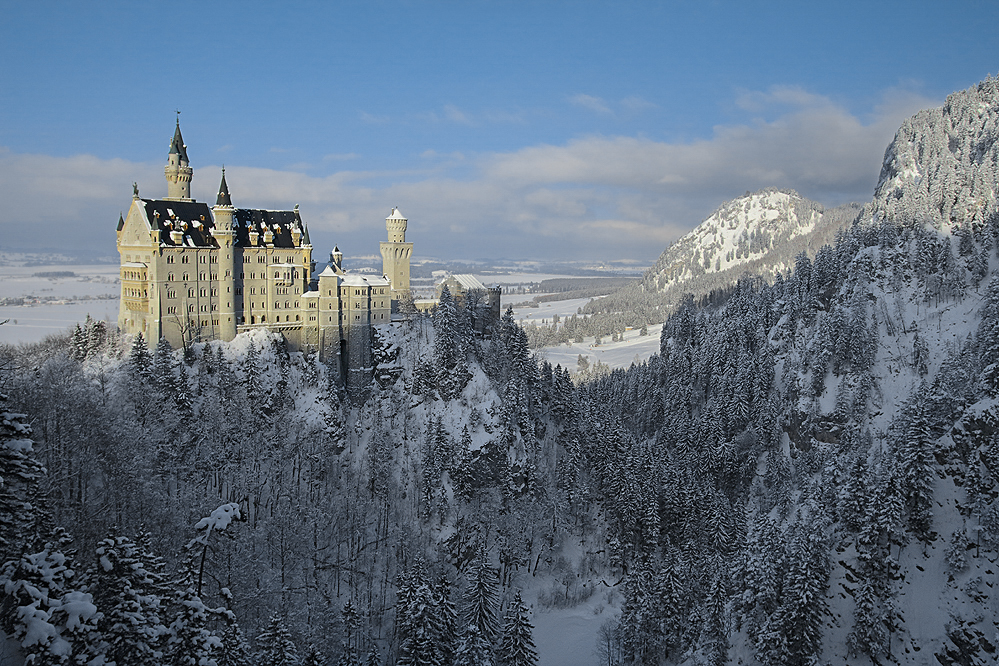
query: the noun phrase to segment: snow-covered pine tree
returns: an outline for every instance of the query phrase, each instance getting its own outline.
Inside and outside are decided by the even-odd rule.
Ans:
[[[443,400],[452,400],[459,397],[470,377],[467,362],[465,341],[460,334],[457,309],[448,288],[443,286],[439,303],[433,315],[435,333],[434,346],[435,372],[438,392]]]
[[[469,625],[465,629],[459,639],[452,666],[493,666],[494,662],[493,655],[493,647],[476,625]]]
[[[490,644],[495,645],[500,632],[500,626],[498,616],[498,576],[490,564],[487,551],[482,548],[470,569],[468,582],[463,598],[463,604],[461,610],[461,619],[464,626],[475,625]]]
[[[247,642],[239,625],[234,618],[228,619],[225,628],[220,637],[221,644],[216,655],[217,666],[253,666],[254,662],[252,658],[250,646]]]
[[[96,623],[101,617],[91,595],[77,580],[71,558],[64,553],[71,540],[62,528],[57,528],[39,552],[26,552],[20,558],[8,561],[0,572],[0,579],[6,596],[0,620],[0,627],[20,644],[29,664],[40,666],[53,666],[71,663],[85,664],[93,662],[100,663],[105,645]]]
[[[504,618],[504,624],[502,638],[497,654],[499,664],[503,666],[536,666],[539,661],[532,634],[534,626],[530,623],[528,607],[524,604],[520,591],[518,591],[510,605]]]
[[[140,381],[147,382],[151,381],[153,377],[153,360],[148,348],[146,341],[141,332],[134,337],[129,358],[129,364],[132,371],[133,377]]]
[[[933,441],[924,400],[925,390],[919,390],[911,405],[907,422],[898,448],[909,527],[919,539],[925,542],[931,541],[934,466],[935,462],[932,451]]]
[[[36,522],[35,507],[31,499],[44,472],[43,466],[33,457],[33,442],[31,438],[31,428],[27,421],[26,415],[12,412],[8,409],[8,397],[0,393],[0,564],[21,555],[30,539],[30,526]]]
[[[97,625],[107,643],[106,658],[120,664],[155,664],[162,659],[167,630],[164,625],[165,601],[161,596],[164,581],[158,574],[148,571],[139,548],[133,540],[123,536],[111,536],[99,542],[95,551],[96,564],[91,575],[91,584],[95,597],[95,603],[102,609],[103,615]]]
[[[254,656],[254,664],[258,666],[299,666],[300,661],[297,649],[281,616],[275,612],[270,618],[266,627],[256,638],[256,645],[257,649]]]

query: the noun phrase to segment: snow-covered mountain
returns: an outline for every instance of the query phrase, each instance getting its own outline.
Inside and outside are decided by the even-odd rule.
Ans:
[[[697,282],[716,284],[717,280],[703,281],[704,276],[726,276],[733,281],[745,272],[756,274],[784,271],[793,266],[795,255],[804,250],[813,256],[818,248],[832,240],[838,230],[851,223],[860,211],[860,205],[851,204],[827,210],[820,204],[802,197],[796,191],[769,188],[753,193],[748,193],[724,204],[694,229],[667,248],[642,280],[646,289],[660,291],[682,287],[689,291],[698,291]]]
[[[999,80],[988,78],[976,86],[949,95],[943,107],[921,111],[904,122],[886,151],[881,173],[873,201],[865,210],[865,218],[893,220],[921,219],[942,232],[962,227],[979,228],[999,212],[997,197],[999,184]]]
[[[593,301],[583,308],[583,313],[599,315],[589,322],[590,334],[604,335],[625,327],[660,323],[671,308],[688,292],[700,297],[729,288],[745,275],[761,276],[769,280],[778,272],[788,271],[802,252],[812,258],[820,247],[833,241],[839,231],[848,227],[863,210],[860,204],[852,203],[829,209],[790,190],[767,188],[754,193],[748,193],[724,204],[698,226],[665,249],[654,266],[647,271],[639,281],[603,298]]]

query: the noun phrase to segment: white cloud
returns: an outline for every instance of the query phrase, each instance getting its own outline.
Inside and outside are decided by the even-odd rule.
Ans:
[[[629,112],[636,113],[656,108],[659,106],[639,96],[630,96],[621,100],[620,104],[622,108]]]
[[[289,208],[300,202],[319,257],[335,242],[348,254],[370,254],[384,235],[384,219],[395,204],[410,218],[408,235],[416,244],[416,255],[446,257],[490,257],[614,259],[635,258],[652,261],[667,243],[698,223],[718,205],[744,192],[768,186],[790,187],[826,205],[871,198],[885,147],[904,118],[935,103],[905,90],[890,90],[865,116],[854,114],[825,98],[800,89],[785,87],[740,94],[738,104],[772,118],[716,127],[710,137],[686,143],[670,143],[632,136],[586,136],[561,145],[533,145],[513,152],[484,154],[474,158],[428,151],[406,169],[379,172],[345,171],[322,177],[292,171],[227,166],[227,179],[235,204],[250,207]],[[118,212],[130,205],[132,180],[138,180],[144,197],[164,195],[162,166],[80,156],[65,158],[0,152],[0,236],[7,247],[87,246],[104,248],[103,254],[113,254],[113,231]],[[218,165],[196,165],[193,193],[200,200],[214,201]]]
[[[322,159],[324,162],[333,161],[347,161],[357,159],[362,156],[354,152],[349,153],[335,153],[324,155]]]
[[[444,106],[444,117],[448,120],[462,124],[469,125],[473,124],[470,118],[456,106],[451,104],[449,104]]]
[[[569,101],[574,104],[598,113],[605,114],[612,114],[612,111],[603,99],[585,94],[580,93],[569,98]]]

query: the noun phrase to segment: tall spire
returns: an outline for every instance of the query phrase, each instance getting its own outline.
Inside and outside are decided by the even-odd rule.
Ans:
[[[227,206],[232,207],[232,204],[228,188],[225,177],[225,169],[223,165],[222,170],[222,176],[217,199],[216,206]]]
[[[179,110],[177,114],[175,133],[170,145],[169,155],[175,154],[179,156],[179,160],[184,163],[189,163],[186,147],[183,140],[179,124]]]
[[[189,164],[189,160],[179,125],[179,110],[178,113],[175,132],[170,144],[167,164],[164,169],[167,182],[167,200],[193,201],[190,196],[190,187],[193,171]]]

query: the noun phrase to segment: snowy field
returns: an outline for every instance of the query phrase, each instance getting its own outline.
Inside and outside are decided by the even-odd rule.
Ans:
[[[641,363],[659,351],[661,325],[648,326],[648,336],[640,336],[638,330],[627,331],[624,335],[624,340],[620,342],[607,342],[609,336],[604,338],[605,342],[596,347],[593,346],[594,338],[585,338],[584,342],[545,348],[539,351],[539,356],[548,360],[553,366],[560,365],[571,372],[576,372],[579,355],[587,357],[591,366],[595,365],[598,361],[610,367],[610,369],[627,368],[633,363]]]
[[[640,336],[638,329],[625,332],[623,342],[609,342],[609,336],[605,336],[602,344],[594,348],[594,337],[585,338],[584,342],[545,348],[538,351],[539,356],[546,359],[553,365],[560,365],[571,372],[576,372],[579,355],[587,357],[591,367],[599,361],[612,369],[629,367],[633,363],[640,363],[659,351],[661,324],[648,327],[648,336]],[[589,302],[592,298],[581,298],[542,303],[536,308],[514,308],[514,318],[523,324],[534,322],[541,324],[550,324],[555,314],[564,319],[576,313],[578,309]],[[513,294],[503,297],[503,311],[509,305],[530,300],[534,295]]]
[[[32,298],[41,301],[28,305],[0,305],[0,321],[10,320],[0,328],[0,342],[13,344],[36,342],[51,334],[63,332],[86,319],[88,314],[93,318],[113,322],[117,320],[119,305],[118,265],[75,265],[57,264],[40,266],[0,266],[0,298]],[[37,277],[37,273],[72,272],[75,277]],[[112,299],[97,299],[106,295],[113,295]]]

